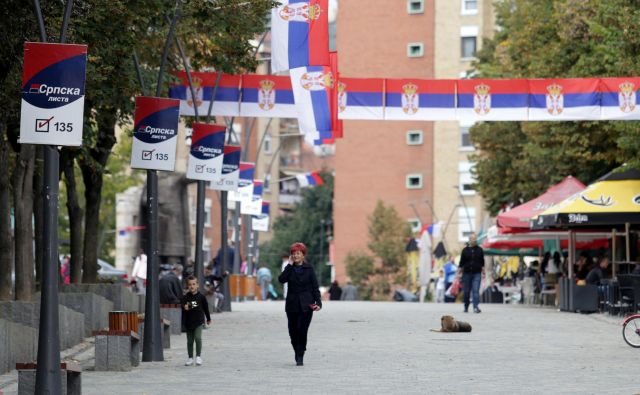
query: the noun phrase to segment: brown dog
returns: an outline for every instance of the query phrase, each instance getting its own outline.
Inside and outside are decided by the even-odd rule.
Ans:
[[[441,317],[441,329],[438,330],[434,329],[430,329],[431,331],[436,332],[471,332],[472,328],[470,324],[463,321],[459,321],[455,320],[453,316],[445,315]]]

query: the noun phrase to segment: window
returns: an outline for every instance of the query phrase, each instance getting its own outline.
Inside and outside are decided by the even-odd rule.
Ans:
[[[406,176],[406,185],[407,189],[421,189],[422,187],[422,175],[420,174],[410,174]]]
[[[458,238],[460,242],[464,242],[468,241],[470,234],[475,232],[475,218],[476,212],[474,207],[458,207]]]
[[[267,133],[264,138],[262,150],[264,154],[272,154],[272,138],[270,134],[268,133]]]
[[[407,145],[419,145],[423,144],[423,131],[421,130],[409,130],[408,132],[407,130],[406,141]]]
[[[205,199],[204,212],[204,226],[206,227],[210,227],[212,223],[211,222],[211,205],[212,203],[210,199]]]
[[[408,0],[407,3],[407,12],[410,14],[417,14],[424,13],[424,0]]]
[[[478,33],[478,26],[462,26],[460,30],[461,40],[461,58],[464,59],[474,58],[476,51],[476,45]]]
[[[423,43],[409,43],[407,46],[407,56],[410,57],[422,57],[424,54],[424,47]]]
[[[462,195],[466,196],[470,196],[475,195],[474,185],[475,181],[472,174],[472,171],[474,164],[469,162],[459,162],[459,190]]]
[[[420,232],[420,231],[422,227],[421,221],[417,218],[411,218],[407,220],[411,227],[412,234],[413,233],[415,233]]]
[[[475,148],[471,142],[469,130],[473,126],[474,122],[460,122],[460,146],[459,151],[473,151]]]
[[[478,13],[478,0],[461,0],[461,14],[464,15],[473,15]]]

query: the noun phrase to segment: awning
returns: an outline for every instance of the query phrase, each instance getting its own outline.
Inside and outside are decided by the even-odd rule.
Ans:
[[[545,211],[532,221],[532,229],[539,229],[555,227],[569,228],[591,226],[613,226],[627,224],[640,224],[640,170],[631,168],[622,169],[624,170],[611,172],[589,186],[581,192],[577,193]]]
[[[580,191],[584,190],[585,186],[577,179],[569,175],[561,182],[548,188],[546,192],[539,196],[508,211],[498,215],[496,221],[499,227],[508,228],[514,228],[514,232],[520,229],[529,229],[530,225],[530,220],[547,209]]]

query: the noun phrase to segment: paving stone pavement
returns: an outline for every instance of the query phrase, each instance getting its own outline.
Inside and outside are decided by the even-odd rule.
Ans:
[[[171,349],[164,352],[165,362],[144,363],[130,372],[103,372],[85,371],[82,378],[84,394],[436,394],[546,394],[569,393],[592,394],[640,394],[640,382],[636,378],[636,366],[640,351],[627,346],[622,339],[620,321],[601,316],[564,313],[544,308],[502,305],[481,305],[482,314],[463,314],[461,305],[441,304],[342,302],[326,302],[323,310],[313,316],[304,367],[296,367],[288,337],[283,302],[248,302],[233,304],[234,313],[215,314],[213,326],[203,332],[203,367],[185,367],[186,336],[173,336]],[[428,328],[438,328],[442,314],[450,314],[473,325],[473,333],[433,333]],[[11,387],[5,387],[5,394],[11,394]]]

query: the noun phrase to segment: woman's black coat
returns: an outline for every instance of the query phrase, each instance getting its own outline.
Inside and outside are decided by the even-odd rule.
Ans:
[[[285,307],[285,312],[308,312],[313,310],[308,306],[314,303],[322,308],[322,304],[318,281],[312,266],[305,262],[301,266],[301,274],[296,273],[292,264],[288,264],[280,275],[279,278],[280,283],[288,283],[288,288]]]

